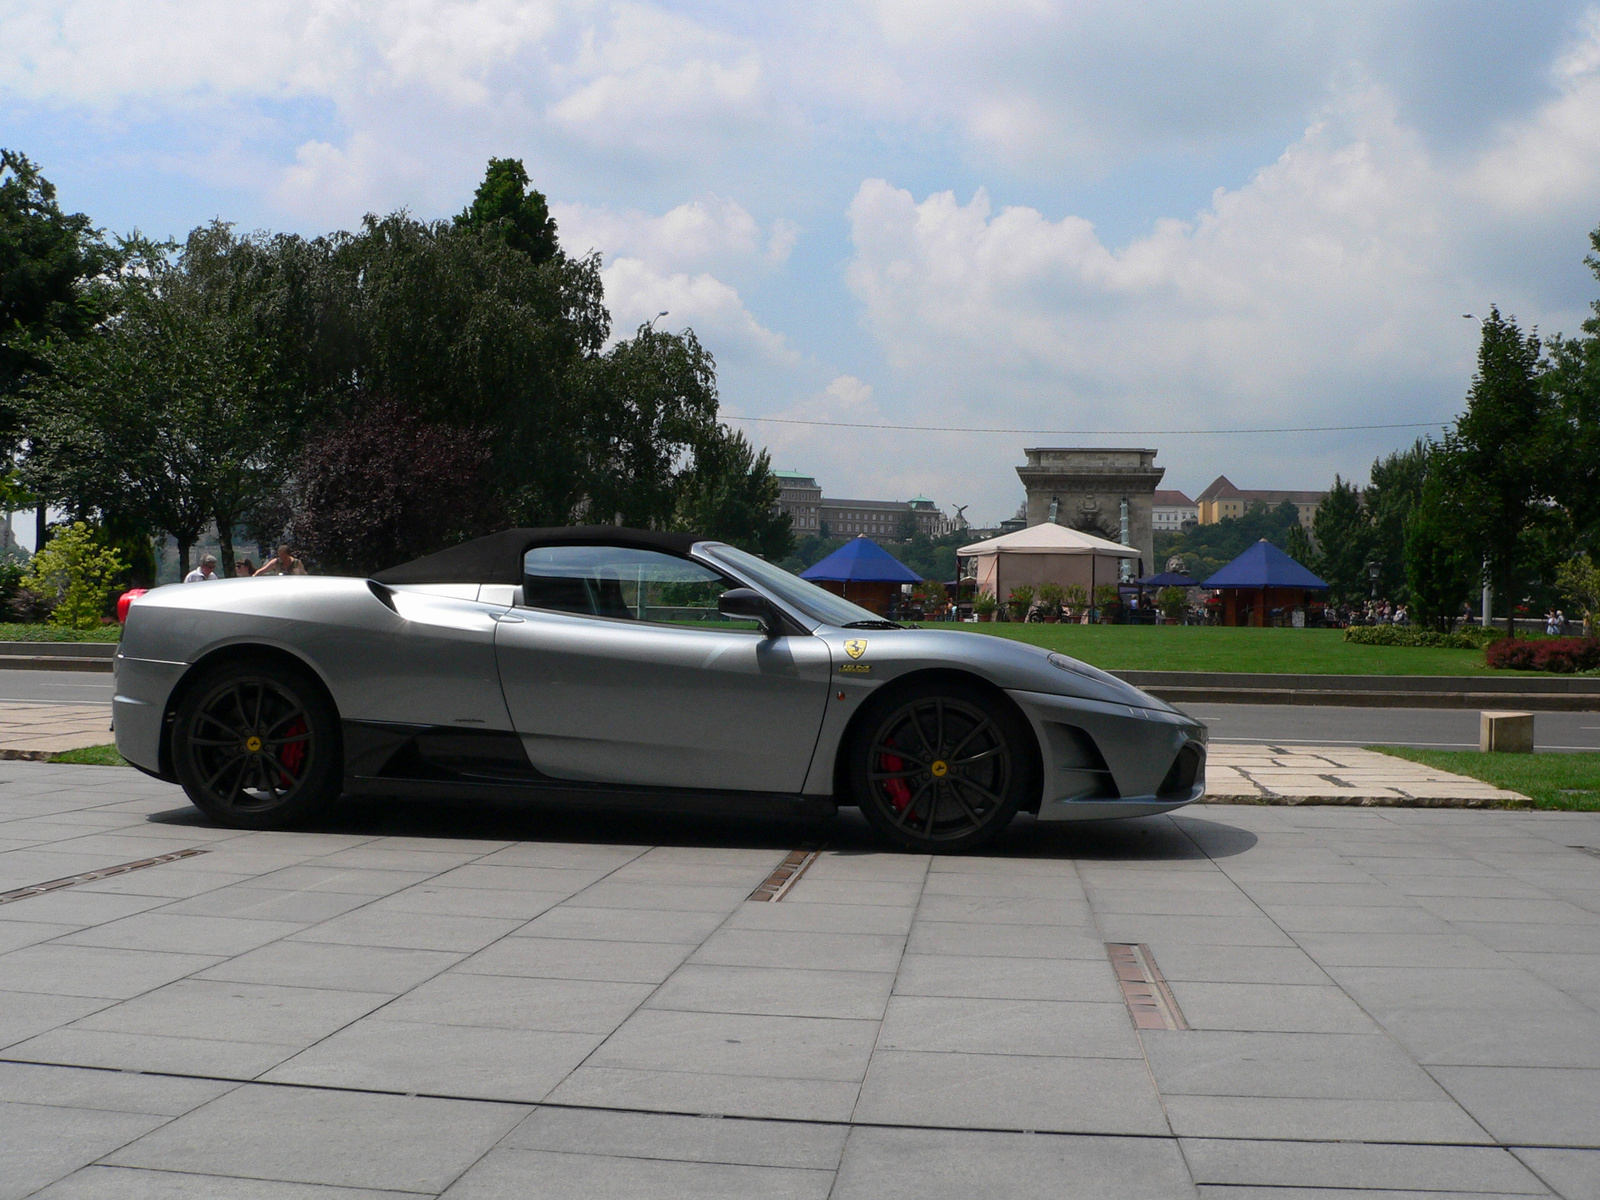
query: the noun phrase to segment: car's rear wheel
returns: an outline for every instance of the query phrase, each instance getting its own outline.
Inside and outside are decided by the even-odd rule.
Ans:
[[[175,713],[172,748],[177,777],[191,801],[211,818],[230,826],[254,830],[297,824],[337,798],[342,783],[337,712],[321,688],[305,672],[268,660],[242,660],[213,665],[188,690]]]
[[[939,683],[901,693],[866,713],[847,752],[851,790],[864,816],[882,835],[903,848],[929,853],[966,851],[987,843],[1001,832],[1038,786],[1031,737],[1023,723],[1006,705],[974,688]]]

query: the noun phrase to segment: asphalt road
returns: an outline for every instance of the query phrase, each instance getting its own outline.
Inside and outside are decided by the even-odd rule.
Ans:
[[[1213,739],[1220,742],[1283,742],[1337,746],[1358,746],[1378,743],[1444,748],[1476,748],[1479,716],[1476,710],[1234,705],[1205,703],[1180,706],[1210,725]],[[0,671],[0,701],[45,701],[79,704],[110,701],[113,688],[111,675],[84,672]],[[1555,751],[1600,750],[1600,713],[1550,713],[1536,715],[1537,749]]]

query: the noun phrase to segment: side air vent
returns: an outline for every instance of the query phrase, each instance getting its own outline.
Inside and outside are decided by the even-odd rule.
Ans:
[[[1046,727],[1050,742],[1051,758],[1056,770],[1053,784],[1049,789],[1058,800],[1114,800],[1120,798],[1120,793],[1103,755],[1089,733],[1080,727],[1052,722]]]
[[[398,612],[394,602],[392,589],[369,578],[367,582],[369,588],[376,599],[392,611]]]
[[[1192,794],[1203,765],[1203,753],[1197,745],[1189,742],[1180,749],[1158,791],[1158,799],[1187,800]]]

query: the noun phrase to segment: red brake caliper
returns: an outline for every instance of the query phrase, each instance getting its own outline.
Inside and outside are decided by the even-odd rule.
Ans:
[[[912,800],[912,792],[904,778],[892,778],[883,781],[884,789],[896,813],[903,813]],[[880,761],[880,769],[885,772],[898,772],[904,769],[904,762],[897,756],[885,753],[879,755]]]
[[[283,745],[279,758],[285,770],[281,775],[282,786],[286,788],[293,786],[306,757],[306,741],[288,741]],[[285,731],[285,737],[289,739],[303,737],[308,731],[308,727],[304,719],[298,719]]]

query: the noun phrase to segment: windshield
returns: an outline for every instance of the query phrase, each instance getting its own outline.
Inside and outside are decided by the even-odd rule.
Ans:
[[[871,622],[875,627],[887,624],[880,615],[854,604],[753,555],[724,544],[705,547],[706,554],[744,574],[774,596],[821,623],[837,627],[847,627],[856,622]]]

